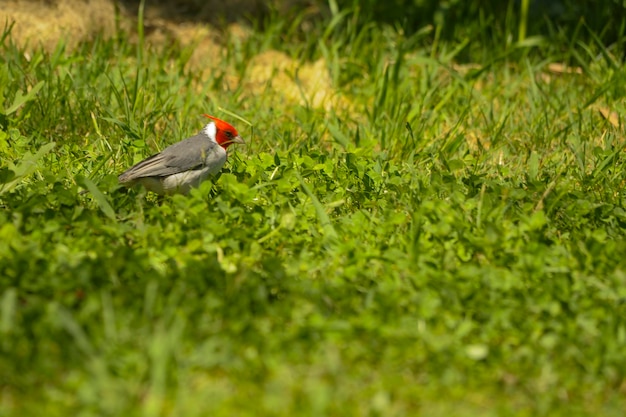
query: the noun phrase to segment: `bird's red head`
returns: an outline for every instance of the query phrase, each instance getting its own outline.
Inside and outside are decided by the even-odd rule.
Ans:
[[[217,143],[225,149],[229,146],[234,143],[244,143],[243,139],[240,137],[237,131],[233,126],[226,122],[213,116],[204,113],[204,116],[212,120],[216,127],[216,135],[215,139]]]

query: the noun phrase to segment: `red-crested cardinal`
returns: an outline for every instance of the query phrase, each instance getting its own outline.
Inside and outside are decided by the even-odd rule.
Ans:
[[[233,143],[243,144],[244,141],[232,125],[215,117],[204,114],[212,120],[197,134],[172,145],[158,153],[138,163],[120,175],[118,179],[121,184],[129,186],[139,183],[147,189],[160,195],[178,193],[187,194],[192,187],[196,187],[210,176],[220,171],[227,158],[226,149]]]

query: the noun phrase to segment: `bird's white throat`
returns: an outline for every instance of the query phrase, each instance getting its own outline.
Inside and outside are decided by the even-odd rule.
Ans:
[[[217,130],[216,126],[214,122],[209,122],[203,129],[203,133],[212,140],[216,142],[216,136]]]

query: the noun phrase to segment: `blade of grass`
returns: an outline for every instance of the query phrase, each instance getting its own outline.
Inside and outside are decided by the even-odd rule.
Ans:
[[[297,173],[297,177],[303,190],[311,200],[312,203],[315,209],[318,220],[322,228],[325,237],[334,240],[337,238],[337,234],[333,226],[331,221],[326,212],[324,207],[319,200],[307,185],[301,175]]]
[[[116,221],[116,216],[114,210],[108,201],[106,197],[99,189],[93,181],[88,178],[84,177],[77,177],[77,183],[85,187],[92,195],[101,211],[111,220]]]

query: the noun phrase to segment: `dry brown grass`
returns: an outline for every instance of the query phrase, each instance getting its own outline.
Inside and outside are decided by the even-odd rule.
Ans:
[[[47,50],[53,50],[57,45],[60,39],[66,39],[69,47],[73,47],[80,41],[94,36],[101,33],[105,35],[112,35],[115,30],[115,10],[114,3],[110,0],[66,0],[55,2],[25,1],[14,0],[0,0],[0,21],[14,24],[11,35],[14,42],[19,45],[34,48],[41,46]]]
[[[11,36],[13,42],[28,49],[40,47],[52,52],[62,38],[70,49],[74,47],[82,40],[90,39],[97,35],[112,36],[116,29],[116,19],[120,29],[126,31],[132,42],[136,37],[136,18],[132,5],[116,9],[113,0],[67,0],[47,1],[0,0],[6,4],[0,8],[0,19],[14,24]],[[210,77],[212,71],[223,55],[223,46],[219,41],[225,35],[243,40],[250,35],[250,29],[242,24],[232,23],[219,30],[201,21],[202,15],[211,11],[227,20],[235,12],[261,13],[261,2],[254,0],[240,0],[233,2],[209,2],[201,7],[197,19],[183,19],[188,13],[189,2],[172,2],[155,6],[147,5],[145,11],[146,42],[157,48],[175,43],[185,47],[193,44],[194,50],[188,64],[192,70],[201,73],[202,78]],[[325,62],[321,60],[311,63],[301,63],[278,51],[265,51],[258,54],[250,63],[246,78],[227,77],[226,81],[231,88],[242,82],[251,96],[262,94],[269,87],[279,94],[269,95],[280,101],[326,109],[346,105],[345,101],[334,92]],[[283,11],[297,2],[283,1]]]

